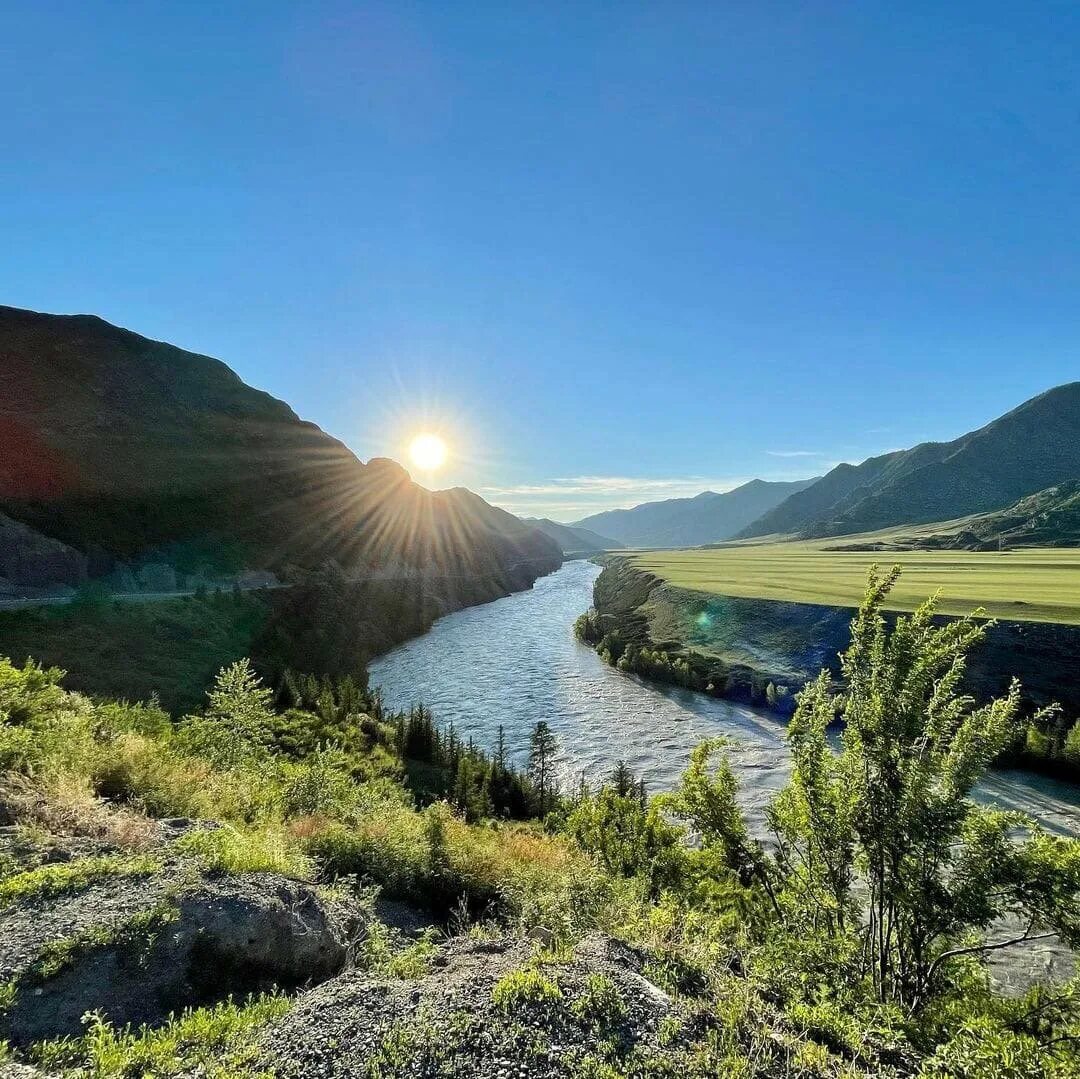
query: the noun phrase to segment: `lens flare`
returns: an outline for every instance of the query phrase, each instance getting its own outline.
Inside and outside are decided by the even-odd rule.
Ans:
[[[425,472],[431,472],[437,470],[445,463],[447,456],[447,446],[443,439],[433,433],[423,433],[416,436],[412,441],[409,448],[409,454],[412,462],[419,469]]]

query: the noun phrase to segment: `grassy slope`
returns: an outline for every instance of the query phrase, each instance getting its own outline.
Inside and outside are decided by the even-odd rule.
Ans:
[[[1080,624],[1080,549],[1033,548],[1014,552],[924,551],[836,551],[837,540],[731,546],[713,549],[644,553],[632,556],[635,564],[680,588],[736,597],[768,599],[836,606],[856,606],[862,596],[868,567],[875,563],[901,563],[905,572],[890,598],[890,609],[909,610],[939,588],[942,592],[940,607],[941,613],[964,614],[981,605],[990,615],[1008,620]]]
[[[205,598],[175,599],[143,604],[106,602],[102,604],[48,607],[0,613],[0,654],[20,663],[29,656],[48,666],[58,666],[68,671],[67,686],[93,695],[144,700],[155,692],[166,709],[179,714],[203,703],[207,688],[220,668],[249,654],[271,611],[266,601],[255,595],[234,596],[227,594]]]

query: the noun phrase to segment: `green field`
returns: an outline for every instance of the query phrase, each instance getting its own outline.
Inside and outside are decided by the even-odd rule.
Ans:
[[[904,572],[890,598],[890,609],[910,610],[932,593],[941,589],[940,611],[950,614],[965,614],[980,606],[994,617],[1011,620],[1080,624],[1080,549],[1034,548],[1003,552],[938,551],[848,551],[824,549],[839,542],[832,540],[731,546],[727,548],[648,552],[632,555],[633,562],[678,587],[722,595],[840,606],[856,606],[862,595],[868,568],[873,564],[903,566]]]

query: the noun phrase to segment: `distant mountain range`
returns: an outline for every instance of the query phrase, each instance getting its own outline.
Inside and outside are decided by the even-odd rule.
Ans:
[[[70,563],[72,550],[85,555],[90,576],[108,572],[115,564],[155,557],[184,569],[204,564],[213,569],[315,567],[332,558],[349,573],[378,570],[459,577],[484,574],[520,585],[560,564],[562,551],[551,538],[462,488],[433,493],[413,483],[402,466],[381,458],[362,464],[349,449],[269,395],[248,386],[222,362],[139,336],[92,316],[56,316],[0,306],[0,513],[6,515],[4,567],[19,566],[38,583],[51,562]],[[80,574],[78,564],[64,564],[68,577]],[[59,541],[52,548],[39,537]]]
[[[795,493],[742,529],[743,539],[781,533],[818,538],[867,532],[900,525],[944,521],[1006,507],[1029,495],[1080,477],[1080,381],[1049,390],[977,430],[948,443],[923,443],[913,448],[872,458],[856,466],[843,463],[811,486]]]
[[[606,511],[575,522],[572,527],[589,529],[633,547],[693,546],[732,538],[748,525],[796,492],[801,492],[817,480],[813,479],[790,482],[773,482],[755,479],[726,493],[706,491],[694,497],[645,503],[631,509]]]
[[[616,540],[602,536],[586,528],[572,526],[544,518],[521,518],[525,523],[536,528],[557,542],[565,555],[573,555],[588,554],[621,548],[625,545]]]

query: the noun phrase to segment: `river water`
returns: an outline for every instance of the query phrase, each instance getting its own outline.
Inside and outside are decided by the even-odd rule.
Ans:
[[[586,561],[570,561],[527,591],[449,615],[439,620],[428,633],[403,644],[371,664],[371,682],[382,687],[385,703],[396,710],[422,701],[444,727],[452,722],[461,735],[489,748],[494,745],[500,724],[519,763],[525,761],[530,733],[537,720],[546,720],[558,737],[563,784],[573,786],[583,772],[592,782],[607,774],[619,759],[627,762],[654,793],[675,785],[692,749],[701,739],[724,734],[730,739],[729,753],[752,830],[763,833],[765,805],[788,774],[783,722],[765,712],[672,687],[660,686],[612,669],[573,637],[572,622],[592,604],[592,586],[600,568]],[[980,787],[977,797],[1033,814],[1055,833],[1080,835],[1080,787],[1018,770],[995,771]]]

